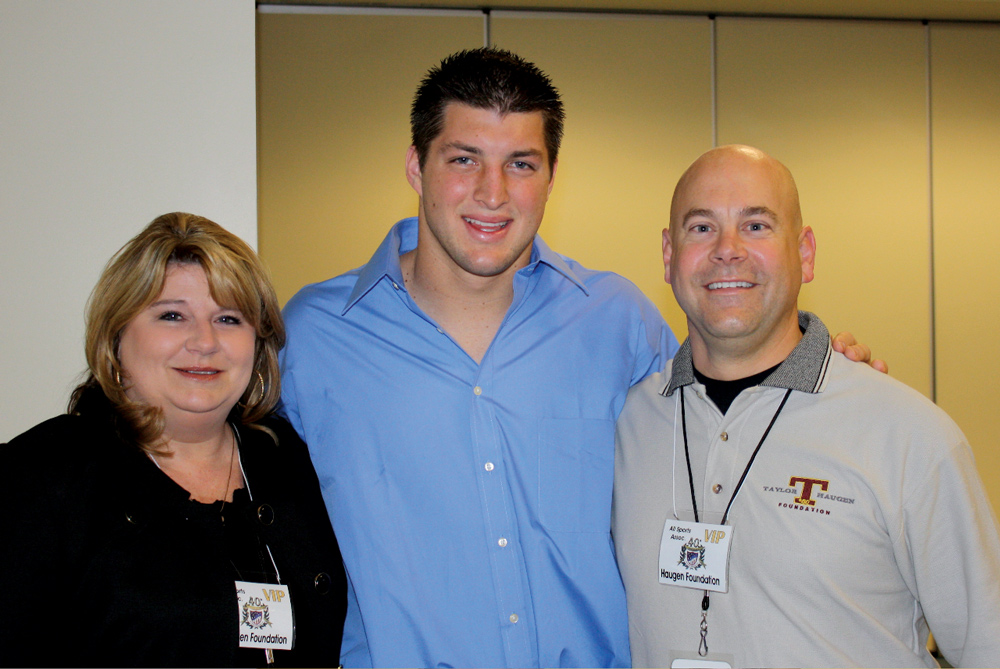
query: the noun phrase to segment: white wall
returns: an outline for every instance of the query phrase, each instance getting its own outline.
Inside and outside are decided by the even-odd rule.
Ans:
[[[42,420],[65,410],[68,395],[84,368],[83,317],[85,302],[106,260],[156,215],[180,209],[210,217],[256,246],[255,6],[253,0],[0,0],[0,443]]]

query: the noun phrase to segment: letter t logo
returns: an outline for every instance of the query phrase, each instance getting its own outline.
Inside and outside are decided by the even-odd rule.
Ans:
[[[812,494],[813,485],[819,485],[822,491],[828,491],[829,481],[800,477],[792,477],[788,485],[794,487],[800,483],[804,484],[801,496],[795,498],[795,503],[811,506],[815,506],[816,502],[811,498]]]

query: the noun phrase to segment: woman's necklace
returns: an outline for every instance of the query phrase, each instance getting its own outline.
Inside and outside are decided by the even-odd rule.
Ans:
[[[227,425],[229,428],[228,432],[231,440],[231,451],[230,462],[225,482],[225,485],[221,499],[222,503],[220,507],[220,515],[224,508],[229,494],[230,486],[233,474],[233,468],[236,457],[237,448],[235,436],[232,428]]]
[[[230,463],[225,477],[223,491],[221,498],[220,513],[223,510],[229,495],[234,465],[236,461],[237,444],[233,428],[227,424],[227,433],[230,437],[231,445]],[[147,450],[147,455],[161,472],[163,469],[153,453]]]

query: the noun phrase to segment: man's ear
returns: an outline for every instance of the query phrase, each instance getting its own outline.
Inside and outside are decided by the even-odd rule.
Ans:
[[[670,269],[670,264],[672,253],[672,247],[669,228],[664,228],[662,231],[662,244],[664,268],[664,276],[666,283],[671,284]]]
[[[405,162],[406,177],[412,188],[422,197],[422,171],[416,147],[411,145],[407,151]]]
[[[816,248],[816,243],[814,234],[810,227],[806,226],[801,231],[799,237],[799,249],[802,271],[802,283],[807,283],[812,281],[814,277],[814,268]]]
[[[551,193],[553,187],[556,170],[558,166],[558,160],[552,164],[551,171],[547,191],[547,198]]]

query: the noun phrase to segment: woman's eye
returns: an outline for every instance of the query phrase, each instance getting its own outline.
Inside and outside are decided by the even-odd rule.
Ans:
[[[242,320],[239,316],[231,315],[228,315],[219,317],[219,321],[226,324],[238,325],[242,324]]]
[[[159,320],[170,321],[177,321],[182,320],[182,315],[175,311],[167,311],[159,316]]]

